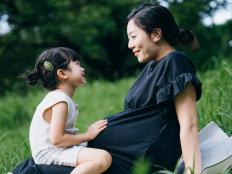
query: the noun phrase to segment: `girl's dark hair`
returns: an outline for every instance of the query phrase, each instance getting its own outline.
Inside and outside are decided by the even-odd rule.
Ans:
[[[68,66],[71,61],[79,61],[80,59],[80,55],[72,49],[64,47],[54,47],[56,48],[51,48],[44,51],[40,54],[36,62],[34,69],[30,72],[28,74],[28,72],[24,74],[24,77],[26,77],[27,83],[30,85],[35,85],[39,79],[42,82],[43,86],[49,90],[53,90],[56,89],[58,83],[58,79],[56,75],[57,70],[60,69],[68,69]]]
[[[177,25],[173,16],[169,10],[163,6],[150,4],[141,4],[141,5],[131,11],[131,12],[127,17],[127,22],[128,22],[133,19],[136,25],[148,33],[152,33],[153,32],[155,28],[160,28],[162,31],[162,35],[163,37],[170,45],[175,46],[179,43],[186,44],[190,44],[193,50],[194,49],[198,47],[198,43],[196,38],[191,30],[184,29],[180,29]]]

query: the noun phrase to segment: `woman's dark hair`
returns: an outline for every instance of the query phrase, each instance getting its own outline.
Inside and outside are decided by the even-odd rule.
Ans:
[[[49,90],[53,90],[56,89],[58,83],[58,79],[56,73],[58,69],[68,69],[68,66],[71,61],[79,61],[80,59],[80,55],[72,49],[64,47],[54,47],[56,48],[51,48],[44,51],[40,54],[36,62],[34,69],[30,72],[28,74],[28,72],[24,74],[24,77],[26,77],[27,83],[30,85],[35,85],[39,79],[42,82],[43,86]]]
[[[134,9],[132,11],[127,17],[127,22],[128,22],[133,19],[136,25],[148,33],[152,33],[153,32],[155,28],[160,28],[162,31],[162,35],[163,37],[170,45],[175,46],[179,43],[186,44],[190,44],[193,50],[194,49],[198,47],[198,43],[196,38],[191,30],[184,29],[180,29],[177,25],[173,16],[169,10],[163,6],[150,4],[141,4],[141,5]]]

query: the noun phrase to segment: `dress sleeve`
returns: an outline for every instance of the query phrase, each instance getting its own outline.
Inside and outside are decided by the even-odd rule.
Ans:
[[[162,66],[162,73],[160,82],[156,85],[157,90],[156,95],[156,100],[157,104],[161,103],[166,101],[173,100],[175,96],[183,91],[188,83],[190,83],[195,87],[196,93],[196,102],[200,99],[202,91],[202,85],[196,74],[194,66],[188,58],[184,55],[180,54],[181,55],[174,55],[170,57],[166,58]]]

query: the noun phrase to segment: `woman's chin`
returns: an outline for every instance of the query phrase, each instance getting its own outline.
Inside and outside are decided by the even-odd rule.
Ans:
[[[140,63],[144,63],[148,61],[142,57],[137,57],[138,59],[139,64]]]
[[[143,62],[143,59],[141,57],[137,56],[138,62],[141,63]]]

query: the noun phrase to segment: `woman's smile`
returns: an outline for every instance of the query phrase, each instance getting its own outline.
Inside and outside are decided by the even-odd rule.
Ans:
[[[141,52],[138,50],[134,51],[133,49],[133,52],[136,57],[138,57],[138,54]]]

